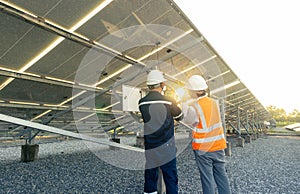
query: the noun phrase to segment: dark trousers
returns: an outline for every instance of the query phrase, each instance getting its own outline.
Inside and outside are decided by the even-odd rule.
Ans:
[[[169,162],[158,167],[153,168],[145,170],[144,179],[145,177],[144,187],[144,191],[145,193],[149,193],[157,191],[158,174],[159,170],[158,168],[162,169],[163,177],[166,187],[166,194],[177,194],[178,192],[178,179],[176,162],[176,158],[175,158]]]
[[[223,150],[212,152],[203,152],[199,150],[194,150],[196,162],[199,169],[203,192],[205,194],[215,194],[215,183],[216,183],[218,191],[219,194],[231,194],[231,192],[229,182],[225,168],[225,155]]]

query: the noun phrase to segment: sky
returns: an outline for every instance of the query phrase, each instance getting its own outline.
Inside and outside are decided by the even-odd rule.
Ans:
[[[300,110],[300,94],[299,90],[300,80],[299,76],[300,72],[300,30],[299,25],[300,21],[299,0],[173,0],[187,16],[227,64],[261,103],[264,107],[272,105],[278,108],[283,108],[288,113],[295,109]]]

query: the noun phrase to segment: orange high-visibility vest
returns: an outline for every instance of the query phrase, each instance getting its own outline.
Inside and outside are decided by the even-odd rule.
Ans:
[[[193,142],[192,140],[192,146],[194,150],[200,150],[204,151],[211,152],[219,150],[222,150],[226,148],[226,141],[224,133],[220,116],[219,107],[217,102],[211,98],[207,97],[203,97],[196,102],[192,105],[196,110],[199,117],[199,122],[197,126],[193,128],[192,133]]]

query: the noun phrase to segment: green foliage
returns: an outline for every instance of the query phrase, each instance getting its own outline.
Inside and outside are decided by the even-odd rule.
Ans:
[[[282,127],[292,124],[296,123],[294,122],[285,121],[283,122],[276,122],[276,127]]]
[[[275,106],[267,106],[266,108],[275,120],[276,120],[277,124],[281,124],[280,123],[284,125],[300,122],[300,112],[296,109],[294,109],[291,113],[287,114],[285,110],[282,108],[278,108]]]
[[[289,114],[288,118],[289,116],[289,121],[294,122],[300,122],[300,112],[296,109],[295,109]]]

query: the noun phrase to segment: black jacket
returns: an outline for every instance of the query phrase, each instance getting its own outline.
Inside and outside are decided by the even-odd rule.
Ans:
[[[144,131],[145,149],[151,149],[162,145],[167,142],[173,138],[174,140],[174,119],[178,120],[182,119],[182,113],[180,108],[178,107],[176,102],[172,99],[162,95],[158,92],[154,91],[150,91],[145,97],[139,100],[139,107],[144,123]]]

